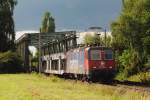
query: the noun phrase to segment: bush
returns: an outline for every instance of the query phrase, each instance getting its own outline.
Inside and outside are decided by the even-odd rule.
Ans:
[[[134,82],[139,82],[145,84],[150,84],[150,72],[141,72],[128,78],[126,80]]]
[[[7,51],[9,52],[0,53],[0,73],[16,73],[24,71],[22,64],[22,61],[19,57],[15,52]]]
[[[148,60],[146,64],[144,65],[145,69],[143,70],[147,71],[150,71],[150,56],[148,56]]]
[[[124,50],[124,51],[120,57],[119,55],[119,72],[125,74],[122,76],[127,77],[128,77],[137,73],[138,73],[139,70],[142,65],[140,65],[140,61],[139,54],[134,50]]]
[[[140,73],[139,75],[139,79],[140,79],[142,83],[146,83],[149,84],[150,82],[150,72],[146,72],[148,73],[145,72],[144,73]]]

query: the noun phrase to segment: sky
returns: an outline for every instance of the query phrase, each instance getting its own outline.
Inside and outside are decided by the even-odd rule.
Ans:
[[[81,30],[85,30],[92,26],[97,26],[105,28],[108,30],[110,29],[109,24],[114,21],[120,13],[122,4],[121,1],[123,0],[18,0],[18,3],[14,11],[15,29],[16,31],[20,31],[31,30],[38,31],[40,27],[42,19],[42,17],[45,11],[49,11],[55,19],[56,29],[58,31],[70,29]]]

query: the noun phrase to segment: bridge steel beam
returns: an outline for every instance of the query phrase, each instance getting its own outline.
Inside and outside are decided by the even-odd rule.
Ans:
[[[21,57],[24,63],[23,62],[24,66],[24,69],[25,67],[26,71],[30,71],[31,67],[29,63],[30,63],[29,56],[30,55],[29,50],[29,46],[35,46],[38,50],[39,48],[38,46],[39,42],[39,34],[41,34],[41,46],[42,48],[45,44],[46,46],[48,45],[51,47],[47,49],[49,50],[48,51],[49,55],[51,53],[60,52],[64,52],[68,51],[69,48],[70,50],[71,45],[76,45],[75,42],[76,44],[75,38],[77,37],[74,37],[76,32],[74,31],[65,31],[67,32],[62,32],[46,33],[26,33],[20,37],[20,38],[15,41],[17,46],[17,51],[18,53]],[[72,42],[73,44],[68,43],[70,38],[75,39]]]

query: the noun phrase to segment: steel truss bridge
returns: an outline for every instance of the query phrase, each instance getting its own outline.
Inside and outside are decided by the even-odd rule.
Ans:
[[[47,54],[58,53],[65,52],[73,48],[76,48],[77,46],[76,36],[76,32],[74,31],[65,31],[67,32],[62,32],[46,33],[26,33],[20,37],[20,38],[15,41],[15,42],[17,46],[17,51],[19,55],[20,55],[23,61],[23,64],[26,70],[29,71],[31,70],[30,61],[30,57],[29,46],[33,46],[37,48],[39,51],[39,59],[43,54]]]

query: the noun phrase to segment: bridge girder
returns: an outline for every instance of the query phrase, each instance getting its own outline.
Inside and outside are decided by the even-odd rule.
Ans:
[[[40,39],[41,43],[40,43],[42,48],[48,47],[51,46],[55,46],[51,49],[60,49],[64,48],[61,46],[65,46],[66,49],[70,49],[68,47],[72,48],[71,47],[69,44],[70,44],[72,39],[73,41],[76,37],[76,32],[74,31],[67,31],[65,32],[60,32],[48,33],[26,33],[18,39],[15,42],[17,46],[17,51],[18,53],[22,58],[24,62],[24,65],[27,69],[28,71],[29,67],[29,53],[30,55],[28,47],[31,46],[33,46],[37,48],[38,50],[39,44],[39,34],[40,34]],[[76,45],[76,43],[73,43],[73,45]],[[62,49],[61,51],[63,51]]]

